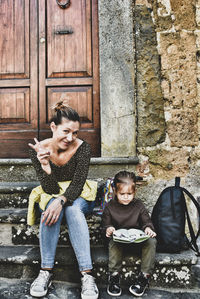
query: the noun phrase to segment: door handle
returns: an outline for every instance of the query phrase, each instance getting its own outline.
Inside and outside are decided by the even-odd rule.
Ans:
[[[63,4],[58,0],[56,0],[57,4],[63,9],[68,8],[70,5],[70,0],[68,0]]]
[[[65,30],[61,30],[55,31],[55,34],[58,35],[62,35],[73,34],[73,30],[71,29],[67,29]]]

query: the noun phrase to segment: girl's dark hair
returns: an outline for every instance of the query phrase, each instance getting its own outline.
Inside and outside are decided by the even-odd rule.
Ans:
[[[121,183],[125,183],[126,184],[130,182],[131,181],[132,181],[134,185],[136,182],[136,176],[134,172],[129,172],[124,170],[119,172],[115,175],[113,183],[115,188],[117,189],[117,184]]]
[[[65,118],[71,121],[72,121],[76,122],[77,120],[80,124],[80,118],[78,113],[65,102],[63,101],[59,101],[52,107],[53,113],[53,115],[50,121],[50,122],[54,122],[57,126],[58,125],[62,123],[62,118]]]

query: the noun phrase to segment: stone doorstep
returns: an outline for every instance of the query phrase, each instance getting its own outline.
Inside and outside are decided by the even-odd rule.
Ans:
[[[124,170],[124,169],[128,170],[133,171],[135,170],[135,166],[139,163],[138,157],[131,156],[133,157],[105,157],[91,158],[88,177],[89,178],[97,180],[101,180],[115,175],[119,170]],[[20,182],[27,181],[25,182],[37,181],[36,174],[30,159],[0,159],[0,181],[3,182],[3,181],[7,182],[8,181],[13,182],[22,181]]]
[[[0,228],[1,236],[0,245],[13,245],[11,244],[20,245],[38,245],[39,241],[38,239],[39,231],[39,225],[37,224],[29,227],[26,223],[27,213],[27,209],[15,209],[0,209]],[[102,244],[102,237],[100,225],[101,221],[101,217],[93,214],[87,217],[87,221],[90,233],[90,240],[92,245]],[[60,245],[69,245],[70,243],[67,228],[64,219],[61,228],[59,242]],[[39,218],[37,222],[39,224]]]
[[[0,208],[26,208],[28,204],[28,199],[29,195],[33,188],[39,185],[39,182],[35,181],[31,181],[33,182],[1,182],[0,185]]]
[[[21,193],[25,192],[29,192],[35,187],[39,185],[39,182],[37,181],[25,182],[18,181],[20,182],[1,182],[0,185],[0,194],[3,193],[12,193],[21,192]]]
[[[16,223],[14,224],[24,223],[26,222],[27,212],[27,208],[21,209],[23,208],[10,208],[8,209],[0,209],[0,223]]]
[[[26,223],[27,215],[27,208],[2,208],[4,209],[0,209],[0,223],[13,223],[17,224]],[[97,215],[96,212],[96,207],[94,208],[94,212],[90,215],[86,217],[88,221],[93,218],[93,222],[96,221],[97,221],[99,224],[101,220],[101,216]],[[39,222],[39,218],[36,221],[37,225]],[[39,214],[37,215],[39,216]]]
[[[151,285],[154,286],[167,287],[186,288],[195,287],[196,285],[191,269],[194,268],[198,260],[192,251],[186,251],[179,254],[166,254],[156,253],[156,260],[155,269],[152,276]],[[40,255],[38,246],[0,246],[0,277],[15,278],[19,278],[26,279],[35,277],[37,275],[39,268]],[[56,260],[54,274],[55,280],[61,281],[78,282],[80,278],[76,260],[72,248],[68,246],[63,246],[57,248]],[[96,277],[98,283],[104,283],[107,279],[107,264],[108,260],[107,249],[99,246],[94,248],[94,245],[91,249],[94,266],[94,274]],[[139,272],[140,260],[138,257],[129,256],[124,259],[122,269],[122,284],[126,285],[131,283],[131,275],[135,275]]]
[[[33,280],[21,279],[8,279],[0,278],[0,299],[30,299],[34,298],[30,295],[30,286]],[[199,299],[200,297],[200,290],[198,289],[163,289],[159,287],[157,288],[150,286],[146,293],[145,298],[152,299]],[[53,283],[49,290],[48,294],[43,299],[50,299],[54,298],[61,299],[65,298],[72,299],[80,299],[80,280],[78,283],[60,282],[53,280]],[[107,281],[105,281],[103,285],[98,283],[99,295],[99,299],[109,299],[112,297],[107,294]],[[122,293],[119,299],[133,299],[133,295],[129,292],[128,287],[122,288]]]

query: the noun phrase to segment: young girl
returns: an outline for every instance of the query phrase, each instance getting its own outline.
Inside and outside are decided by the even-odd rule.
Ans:
[[[80,128],[80,119],[78,113],[62,101],[55,104],[53,116],[50,122],[50,128],[53,136],[40,142],[35,138],[35,144],[29,144],[30,148],[30,156],[38,178],[41,184],[40,207],[43,211],[41,215],[40,234],[41,269],[38,276],[31,285],[30,294],[35,297],[42,297],[46,295],[52,279],[52,272],[54,265],[55,256],[62,219],[65,217],[68,228],[70,240],[76,256],[81,274],[82,287],[81,298],[85,299],[89,298],[98,299],[98,290],[94,278],[91,274],[92,266],[88,226],[85,218],[85,214],[90,213],[94,207],[95,193],[90,198],[85,198],[83,194],[87,177],[90,161],[91,150],[89,144],[78,138],[78,132]],[[33,225],[32,214],[33,203],[29,200],[28,219],[28,224]]]
[[[115,198],[108,203],[105,208],[102,217],[102,224],[107,238],[110,238],[109,245],[109,262],[108,266],[109,270],[109,275],[107,291],[110,296],[121,296],[121,291],[119,275],[121,268],[123,256],[123,253],[127,251],[127,247],[135,249],[133,247],[139,248],[141,252],[141,271],[138,277],[130,287],[129,290],[134,296],[142,296],[149,285],[149,281],[150,275],[154,267],[156,243],[154,228],[148,213],[141,200],[135,198],[136,175],[132,172],[122,171],[115,175],[114,184]],[[129,244],[114,242],[112,238],[111,238],[114,231],[121,228],[128,228],[142,229],[150,238],[142,243],[136,244],[133,243]]]

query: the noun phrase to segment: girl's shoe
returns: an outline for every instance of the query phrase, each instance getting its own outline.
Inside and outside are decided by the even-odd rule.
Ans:
[[[120,280],[119,273],[114,273],[110,275],[109,276],[108,281],[107,292],[109,295],[114,296],[120,296],[122,292],[120,285]]]
[[[140,273],[137,279],[134,283],[134,284],[130,286],[129,290],[133,295],[138,296],[138,297],[143,295],[148,287],[149,287],[149,277],[146,277],[142,274],[144,273]]]

